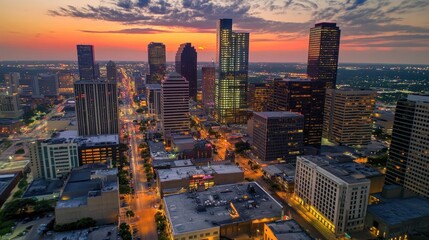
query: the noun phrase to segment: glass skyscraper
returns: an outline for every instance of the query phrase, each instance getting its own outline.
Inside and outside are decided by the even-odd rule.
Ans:
[[[310,78],[317,80],[325,81],[325,88],[335,88],[336,82],[339,50],[340,38],[340,29],[336,25],[336,23],[317,23],[310,31],[308,58],[307,72]]]
[[[149,77],[146,81],[146,83],[153,84],[160,84],[162,80],[163,80],[166,73],[166,49],[164,44],[162,43],[151,42],[148,46],[148,53],[149,73]]]
[[[96,75],[94,61],[94,49],[92,45],[77,45],[78,65],[80,80],[92,80],[96,79]]]
[[[219,74],[216,83],[215,110],[215,116],[217,121],[223,124],[228,123],[245,123],[247,120],[247,107],[246,94],[248,75],[249,33],[236,33],[232,31],[232,19],[220,19],[217,24],[217,45],[216,58],[219,69],[218,68]]]
[[[176,72],[182,75],[189,83],[189,97],[195,99],[197,95],[197,52],[193,46],[189,43],[184,43],[180,45],[175,57],[175,68]]]

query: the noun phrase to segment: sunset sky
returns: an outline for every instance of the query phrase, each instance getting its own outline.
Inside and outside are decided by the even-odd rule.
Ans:
[[[165,43],[167,48],[167,60],[171,62],[180,43],[190,42],[197,48],[199,61],[209,61],[215,57],[216,33],[215,35],[216,20],[220,18],[232,18],[235,30],[250,32],[250,62],[305,62],[307,57],[308,39],[309,28],[317,22],[326,21],[335,21],[342,30],[340,56],[340,62],[397,63],[410,63],[429,64],[429,0],[238,0],[118,0],[95,0],[89,1],[75,0],[3,0],[0,3],[0,60],[77,60],[75,44],[91,44],[95,46],[96,60],[122,60],[147,61],[147,44],[152,41]]]

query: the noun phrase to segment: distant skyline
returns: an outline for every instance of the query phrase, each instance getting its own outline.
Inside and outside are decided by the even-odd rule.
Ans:
[[[382,63],[429,64],[429,1],[425,0],[400,0],[396,1],[382,0],[340,0],[336,1],[324,0],[234,0],[226,2],[219,0],[121,0],[104,1],[90,0],[36,1],[23,0],[19,1],[1,1],[0,9],[0,61],[11,60],[77,60],[76,44],[94,44],[96,61],[147,61],[147,44],[152,41],[166,44],[167,60],[172,63],[180,43],[190,42],[197,48],[199,61],[210,61],[215,58],[216,38],[216,20],[222,18],[233,18],[234,29],[250,32],[250,62],[306,62],[307,57],[309,29],[317,22],[336,22],[342,31],[339,63]]]

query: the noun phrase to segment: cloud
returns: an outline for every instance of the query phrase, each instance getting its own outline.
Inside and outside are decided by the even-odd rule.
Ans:
[[[410,36],[409,41],[419,43],[419,38],[412,39],[412,35],[429,33],[429,28],[423,25],[407,23],[411,20],[404,21],[406,14],[417,12],[423,13],[429,11],[429,0],[400,0],[396,1],[386,0],[286,0],[232,0],[228,1],[218,0],[112,0],[107,2],[102,1],[98,6],[89,4],[82,7],[76,7],[71,5],[59,7],[48,12],[51,16],[81,18],[121,23],[127,26],[133,25],[137,27],[117,30],[102,31],[82,30],[92,33],[152,34],[160,32],[156,27],[182,29],[186,32],[214,32],[216,21],[221,18],[233,18],[235,29],[257,33],[271,33],[275,35],[287,35],[286,40],[308,36],[309,28],[317,22],[326,21],[336,21],[342,30],[342,37],[377,35],[381,33],[388,36],[406,34]],[[308,15],[304,22],[297,22],[267,19],[267,13],[286,14],[290,11]],[[401,40],[392,38],[391,43],[395,42],[403,46]],[[269,39],[263,37],[251,41],[264,41]],[[272,41],[281,41],[282,38],[277,38]],[[370,40],[361,39],[361,42]]]
[[[153,34],[166,33],[170,33],[172,32],[168,30],[164,30],[149,28],[128,28],[130,29],[111,30],[104,31],[84,30],[80,30],[81,32],[90,33],[106,34],[107,33],[127,34]]]

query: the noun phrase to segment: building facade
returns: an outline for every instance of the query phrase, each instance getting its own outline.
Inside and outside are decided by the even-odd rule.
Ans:
[[[324,83],[320,81],[313,81],[307,78],[275,78],[273,81],[273,92],[271,97],[268,102],[268,111],[290,111],[302,114],[304,117],[304,145],[320,148],[322,135],[323,123],[323,110],[325,90],[324,87]]]
[[[180,45],[175,57],[175,66],[176,72],[182,75],[189,83],[189,97],[196,100],[197,94],[197,52],[193,46],[189,43],[184,43]]]
[[[75,98],[76,102],[76,112],[78,124],[79,135],[84,136],[101,135],[118,134],[119,130],[119,121],[118,117],[119,113],[118,107],[117,84],[118,83],[104,80],[90,81],[84,81],[76,81],[74,85]]]
[[[163,79],[164,79],[166,72],[166,49],[164,44],[162,43],[151,42],[148,46],[148,55],[149,73],[149,77],[146,81],[146,83],[153,84],[160,84]]]
[[[106,75],[108,80],[113,81],[117,81],[117,71],[115,62],[111,61],[109,61],[106,65]]]
[[[253,146],[256,154],[262,161],[284,161],[291,162],[295,161],[297,155],[301,155],[303,150],[303,128],[304,118],[301,114],[290,112],[254,112],[253,117],[254,124],[253,133]]]
[[[96,71],[94,61],[94,47],[91,45],[77,45],[78,67],[79,72],[80,80],[92,80],[96,79]]]
[[[17,93],[11,94],[1,94],[0,92],[0,118],[19,118],[22,116],[23,112],[20,107],[19,102],[18,94]]]
[[[216,83],[215,110],[215,117],[217,121],[223,124],[228,123],[246,123],[247,119],[247,106],[246,95],[248,80],[248,66],[249,44],[249,33],[237,33],[232,31],[232,19],[220,19],[217,24],[217,43],[216,58],[218,65],[219,77]]]
[[[370,180],[358,174],[351,174],[336,167],[330,165],[328,160],[319,156],[299,156],[296,163],[295,186],[294,190],[298,201],[302,205],[333,233],[339,235],[349,231],[363,230],[370,188]]]
[[[214,107],[215,99],[215,89],[216,73],[215,67],[202,67],[202,102],[204,107],[207,108],[212,108]]]
[[[331,142],[342,145],[355,146],[367,145],[371,142],[372,128],[372,116],[374,112],[377,92],[372,90],[364,90],[345,88],[340,89],[326,89],[324,112],[323,137],[326,138]]]
[[[171,134],[186,133],[190,132],[189,105],[189,82],[183,77],[177,73],[171,73],[165,77],[161,84],[161,124],[164,135],[164,137],[171,136]]]
[[[254,83],[249,85],[248,92],[247,100],[249,105],[249,108],[255,112],[260,112],[269,110],[268,109],[268,102],[272,100],[271,99],[273,94],[273,88],[272,83]]]
[[[35,80],[36,82],[37,89],[34,89],[33,96],[44,97],[55,97],[59,95],[59,84],[58,75],[56,74],[45,73],[43,74],[38,74],[38,75]]]
[[[392,137],[389,154],[389,158],[387,162],[386,182],[400,185],[407,189],[427,198],[429,197],[429,172],[427,167],[429,156],[429,96],[415,95],[409,95],[406,99],[402,99],[397,102]]]
[[[154,114],[157,120],[161,118],[161,85],[159,84],[146,84],[146,100],[149,114]]]
[[[326,88],[331,88],[335,89],[336,84],[338,60],[341,30],[336,25],[336,23],[319,23],[310,29],[308,59],[307,72],[310,78],[323,81],[325,84]]]

